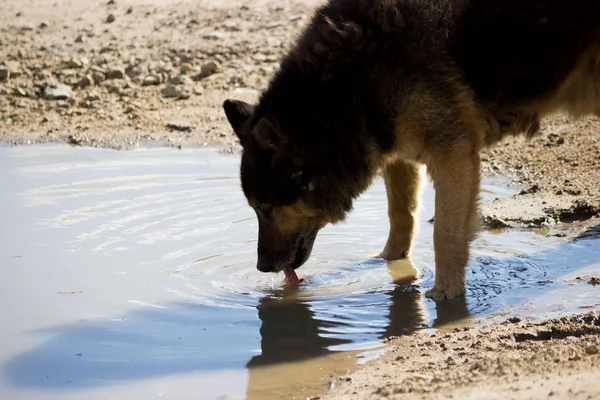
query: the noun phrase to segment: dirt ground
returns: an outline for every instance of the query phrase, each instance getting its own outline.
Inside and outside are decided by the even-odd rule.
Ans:
[[[127,149],[139,146],[220,146],[226,151],[240,150],[220,108],[227,97],[253,101],[277,68],[279,58],[308,19],[317,0],[189,0],[173,2],[164,0],[106,0],[91,2],[80,0],[5,0],[0,3],[0,142],[17,145],[53,142]],[[599,322],[597,314],[535,323],[508,323],[432,337],[421,335],[396,340],[396,350],[339,381],[327,398],[438,398],[442,397],[473,398],[600,398]],[[535,227],[549,234],[579,239],[600,234],[600,120],[595,117],[573,122],[560,114],[545,121],[540,135],[529,141],[522,139],[507,141],[483,154],[483,175],[506,177],[524,190],[514,196],[482,204],[482,216],[488,228]]]

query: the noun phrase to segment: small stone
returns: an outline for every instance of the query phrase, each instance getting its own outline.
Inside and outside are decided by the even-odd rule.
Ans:
[[[5,81],[9,79],[10,77],[10,73],[9,69],[5,66],[0,66],[0,81]]]
[[[109,14],[106,19],[107,24],[108,23],[111,23],[115,21],[116,19],[114,15],[113,14]]]
[[[179,88],[179,93],[177,98],[180,100],[186,100],[190,98],[191,96],[189,90],[181,88],[180,90]]]
[[[125,75],[125,71],[124,68],[120,67],[115,67],[117,68],[110,69],[106,74],[106,78],[107,80],[114,79],[124,79]]]
[[[63,84],[51,83],[46,83],[43,88],[42,95],[44,99],[49,100],[65,100],[69,99],[73,97],[73,95],[71,87]]]
[[[137,78],[139,76],[143,73],[143,70],[141,66],[137,65],[138,66],[135,66],[127,68],[126,72],[127,76],[128,76],[133,79],[133,78]]]
[[[194,88],[194,91],[193,91],[195,95],[203,95],[204,93],[204,91],[202,87],[201,86],[199,87]]]
[[[585,347],[585,351],[587,355],[594,355],[598,353],[599,352],[598,347],[599,346],[593,345],[589,345]]]
[[[88,93],[87,93],[84,99],[86,101],[92,102],[101,100],[98,94],[94,92],[90,92]]]
[[[26,91],[22,88],[19,87],[15,87],[13,90],[13,95],[21,97],[26,97],[28,96]]]
[[[77,86],[79,88],[85,88],[91,86],[94,82],[94,78],[90,75],[86,75],[78,81]]]
[[[142,86],[160,85],[158,84],[160,84],[162,80],[160,76],[156,75],[149,75],[144,78],[142,82]]]
[[[57,108],[61,108],[66,109],[70,108],[70,103],[64,100],[58,100],[56,104]]]
[[[204,34],[202,38],[206,40],[218,40],[222,39],[222,35],[218,32],[217,31],[213,31],[205,34]]]
[[[191,79],[186,75],[177,75],[169,78],[168,83],[172,85],[182,85],[191,84]]]
[[[62,61],[62,67],[65,69],[78,69],[83,68],[84,65],[82,60],[81,60],[77,58],[70,58]]]
[[[127,7],[126,14],[132,14],[133,12],[133,7],[129,7],[128,9]]]
[[[171,130],[176,131],[185,132],[189,132],[193,129],[192,128],[191,126],[187,124],[171,122],[166,124],[166,127]]]
[[[104,83],[104,87],[108,90],[109,93],[117,94],[121,94],[123,88],[119,81],[109,80],[108,80]]]
[[[170,85],[168,86],[166,86],[161,92],[162,96],[166,98],[175,98],[179,96],[179,92],[176,86]]]
[[[182,74],[186,74],[192,71],[193,70],[193,66],[189,63],[183,63],[180,68],[181,75]]]
[[[85,36],[81,34],[80,34],[75,38],[74,42],[77,43],[83,43],[85,40]]]
[[[201,67],[201,72],[193,77],[191,78],[195,81],[199,81],[207,77],[212,75],[218,71],[219,70],[219,66],[215,62],[211,62],[206,64]]]

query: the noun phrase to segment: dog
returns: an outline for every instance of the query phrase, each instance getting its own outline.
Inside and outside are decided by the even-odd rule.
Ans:
[[[378,172],[383,175],[388,200],[389,236],[380,256],[388,261],[410,257],[418,206],[419,166],[425,165],[435,187],[434,251],[436,265],[434,287],[425,294],[436,301],[464,295],[470,244],[479,230],[478,212],[481,150],[509,137],[524,135],[532,137],[539,131],[540,119],[553,112],[566,112],[575,117],[600,114],[600,0],[330,0],[316,10],[309,23],[298,36],[256,104],[227,99],[223,104],[224,112],[242,147],[240,176],[243,192],[258,218],[257,270],[270,273],[301,266],[308,258],[320,228],[343,221],[358,196],[367,189]]]

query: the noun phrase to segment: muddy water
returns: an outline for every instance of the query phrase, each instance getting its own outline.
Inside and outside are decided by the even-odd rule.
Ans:
[[[413,262],[386,263],[374,257],[386,241],[387,228],[385,190],[380,179],[361,197],[346,224],[324,228],[317,240],[312,257],[298,272],[307,282],[299,291],[284,291],[282,277],[255,271],[256,222],[239,189],[237,156],[224,156],[213,150],[174,150],[158,149],[123,152],[94,149],[45,146],[39,147],[0,148],[0,297],[0,399],[217,399],[304,399],[323,390],[330,374],[340,374],[384,350],[383,339],[424,329],[448,329],[461,324],[498,319],[508,315],[549,316],[575,311],[600,302],[592,286],[574,282],[574,278],[600,270],[600,247],[593,240],[566,243],[563,239],[525,231],[485,232],[476,240],[468,275],[468,298],[437,305],[422,295],[433,284],[432,225],[432,188],[426,185],[419,234]],[[500,183],[485,182],[485,200],[512,193]]]

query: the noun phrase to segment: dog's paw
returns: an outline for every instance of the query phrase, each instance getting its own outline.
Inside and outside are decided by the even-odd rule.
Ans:
[[[426,297],[434,300],[435,301],[440,301],[446,299],[452,299],[464,295],[466,291],[464,285],[459,284],[455,284],[450,286],[442,287],[435,286],[430,290],[425,293]]]
[[[380,253],[379,257],[387,261],[391,261],[396,260],[405,259],[409,257],[409,251],[405,250],[392,250],[387,248],[387,247]]]

